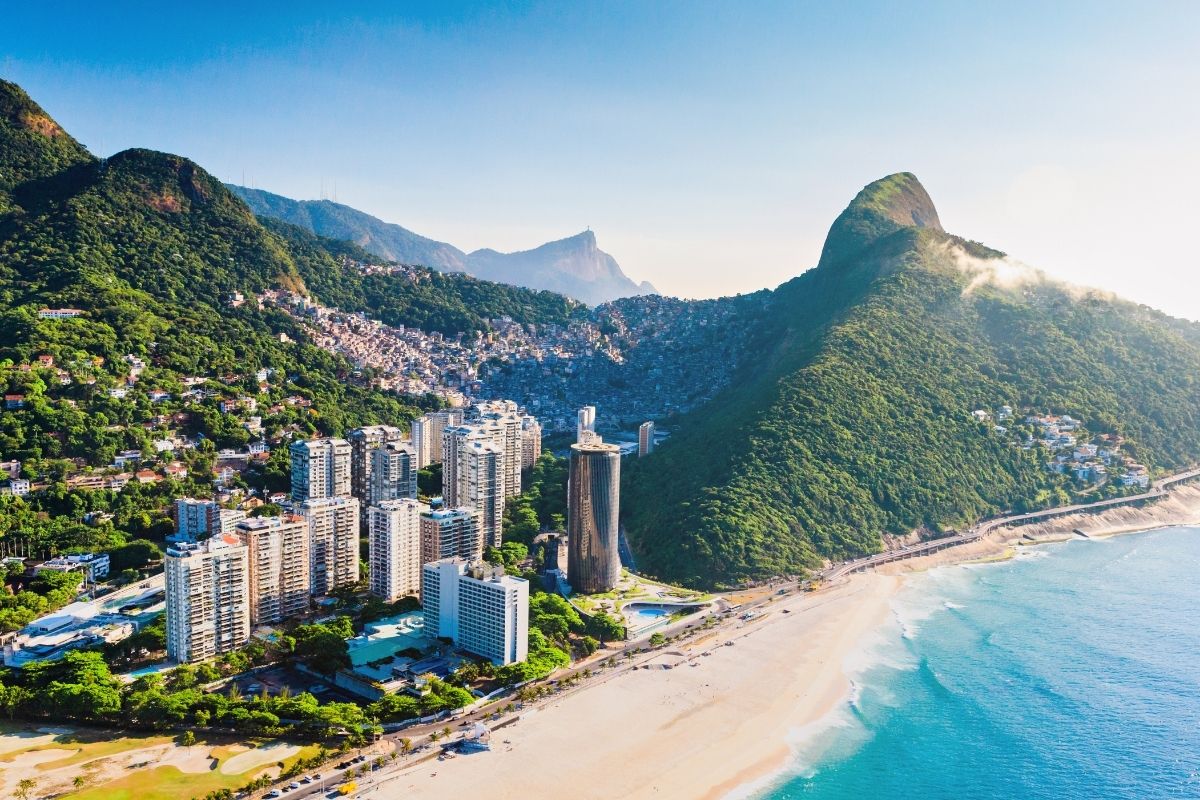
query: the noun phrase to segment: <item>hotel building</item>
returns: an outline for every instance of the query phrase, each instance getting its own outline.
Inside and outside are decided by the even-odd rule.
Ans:
[[[502,568],[455,558],[425,564],[422,569],[422,598],[424,613],[424,629],[427,636],[448,638],[462,649],[501,665],[524,661],[528,655],[528,611],[529,589],[527,580],[505,575]]]

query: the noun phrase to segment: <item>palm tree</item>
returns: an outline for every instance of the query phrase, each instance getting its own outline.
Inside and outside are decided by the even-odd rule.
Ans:
[[[30,778],[23,778],[18,782],[17,787],[14,791],[14,797],[18,800],[28,800],[30,793],[36,786],[36,782]]]
[[[77,775],[73,780],[73,785],[75,789],[82,789],[87,783],[87,779],[82,775]]]

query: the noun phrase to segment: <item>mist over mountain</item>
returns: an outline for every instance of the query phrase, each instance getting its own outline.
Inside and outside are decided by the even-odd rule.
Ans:
[[[444,271],[464,271],[482,279],[564,294],[595,306],[622,297],[658,293],[649,282],[636,283],[626,276],[612,256],[599,249],[594,233],[588,231],[526,251],[503,253],[487,248],[467,253],[449,244],[424,237],[396,224],[386,222],[356,209],[327,200],[295,200],[258,189],[229,185],[230,189],[245,201],[257,215],[280,219],[325,237],[353,242],[380,258],[407,264],[421,265]]]
[[[1035,442],[1023,413],[1068,414],[1083,420],[1088,432],[1122,438],[1126,452],[1154,471],[1200,462],[1200,326],[1099,292],[1066,286],[1008,262],[1003,253],[943,231],[933,203],[914,175],[901,172],[866,186],[832,225],[818,266],[771,292],[768,311],[755,324],[756,353],[726,389],[707,405],[680,418],[677,432],[649,458],[638,459],[623,472],[622,513],[640,570],[686,584],[725,585],[813,569],[825,561],[879,551],[886,535],[935,535],[1005,510],[1041,508],[1119,487],[1085,485],[1046,467],[1056,455]],[[1011,406],[1016,418],[996,429],[973,413]]]

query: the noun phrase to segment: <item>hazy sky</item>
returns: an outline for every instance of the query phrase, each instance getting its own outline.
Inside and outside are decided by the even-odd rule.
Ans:
[[[1104,287],[1183,316],[1200,317],[1200,44],[1200,3],[656,3],[459,5],[444,3],[219,3],[220,10],[171,9],[174,4],[10,3],[0,19],[0,75],[19,84],[98,155],[140,145],[187,155],[220,177],[302,199],[337,192],[337,200],[463,248],[523,249],[591,227],[632,278],[652,280],[666,294],[712,296],[773,286],[813,265],[830,222],[861,186],[889,172],[913,170],[931,192],[946,229],[987,243],[1061,278]]]

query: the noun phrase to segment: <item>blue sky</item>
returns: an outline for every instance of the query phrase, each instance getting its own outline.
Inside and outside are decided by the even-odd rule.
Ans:
[[[682,296],[711,296],[773,286],[813,265],[830,222],[862,185],[891,171],[913,170],[932,193],[945,226],[1071,281],[1105,287],[1181,315],[1200,318],[1200,257],[1190,239],[1200,213],[1200,58],[1200,5],[1157,3],[1151,8],[1101,3],[790,3],[292,4],[217,4],[203,10],[134,3],[24,4],[6,9],[0,31],[0,75],[23,85],[53,116],[98,154],[140,145],[187,155],[220,177],[303,199],[336,192],[338,200],[462,248],[523,249],[591,227],[631,276]]]

